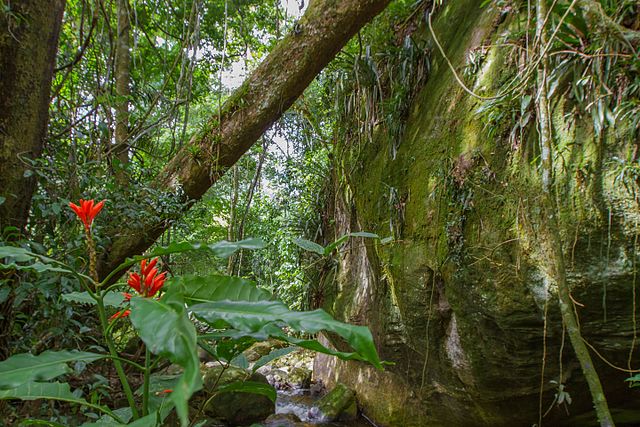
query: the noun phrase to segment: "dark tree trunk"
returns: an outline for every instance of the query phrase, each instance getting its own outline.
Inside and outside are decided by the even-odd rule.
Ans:
[[[316,0],[311,3],[307,11],[297,24],[292,32],[284,38],[242,85],[209,120],[204,129],[193,137],[166,166],[156,180],[155,187],[174,192],[189,205],[200,198],[255,142],[292,104],[321,70],[325,67],[356,32],[386,7],[390,0]],[[134,229],[127,226],[112,233],[114,237],[113,244],[100,265],[99,276],[104,277],[127,257],[142,252],[152,245],[168,225],[167,218],[146,223],[142,229]]]
[[[46,134],[51,83],[54,69],[58,38],[65,4],[65,0],[23,0],[10,3],[11,10],[0,12],[0,195],[6,199],[0,206],[0,230],[12,225],[23,231],[27,221],[31,198],[36,184],[35,175],[30,175],[29,160],[40,158]]]
[[[11,9],[0,12],[0,197],[0,233],[7,227],[16,227],[22,234],[27,222],[31,200],[36,184],[35,175],[30,170],[29,162],[40,157],[46,135],[51,82],[53,75],[59,34],[65,4],[65,0],[22,0],[9,3]],[[12,326],[12,310],[13,300],[11,296],[0,305],[0,361],[10,354],[9,342]],[[2,276],[11,287],[14,276],[12,272],[3,272]]]

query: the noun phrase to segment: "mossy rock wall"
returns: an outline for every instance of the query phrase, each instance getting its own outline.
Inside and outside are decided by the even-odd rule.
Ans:
[[[327,240],[351,231],[370,231],[396,239],[387,245],[354,238],[340,258],[337,274],[323,283],[325,308],[343,320],[370,326],[383,359],[396,364],[381,372],[362,364],[341,362],[321,355],[316,359],[315,375],[331,385],[339,381],[353,388],[364,412],[382,426],[529,426],[538,423],[542,384],[542,413],[551,408],[543,420],[544,425],[588,425],[596,423],[589,392],[561,322],[554,285],[549,278],[535,219],[539,216],[541,188],[539,178],[535,129],[516,146],[509,141],[510,123],[489,123],[477,111],[484,104],[466,94],[438,53],[433,53],[430,77],[414,98],[401,141],[394,141],[381,126],[357,156],[344,154],[335,161],[334,196],[328,214],[336,220]],[[615,179],[614,157],[624,157],[635,136],[621,126],[609,130],[604,139],[595,137],[589,121],[576,116],[568,126],[565,117],[574,117],[570,99],[554,102],[556,177],[568,274],[584,337],[610,363],[626,369],[634,335],[633,296],[637,281],[639,204]],[[483,45],[500,46],[501,35],[518,25],[517,18],[474,0],[447,1],[434,20],[434,29],[457,70],[462,74],[466,59]],[[592,354],[618,424],[639,422],[639,391],[626,386],[627,374],[611,367]],[[514,74],[506,64],[512,52],[502,46],[485,49],[478,71],[468,79],[477,93],[496,93]],[[573,400],[571,406],[553,406],[557,385],[551,381],[561,382]],[[436,51],[426,29],[420,29],[427,43]],[[639,354],[635,347],[631,365],[638,368]],[[398,147],[393,157],[390,146]],[[541,378],[544,353],[545,371]]]

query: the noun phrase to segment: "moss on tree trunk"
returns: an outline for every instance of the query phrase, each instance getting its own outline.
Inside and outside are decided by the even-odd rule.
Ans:
[[[58,38],[65,4],[65,0],[22,0],[17,2],[11,2],[9,7],[0,12],[0,108],[0,196],[4,199],[0,205],[0,232],[6,232],[6,227],[14,227],[22,232],[27,224],[31,200],[36,184],[36,178],[29,163],[40,157],[46,137],[51,82],[53,77]],[[13,299],[11,295],[0,306],[0,314],[3,319],[0,323],[0,361],[10,355],[8,346],[12,328],[12,311]],[[13,281],[12,272],[4,272],[3,276],[11,287]]]

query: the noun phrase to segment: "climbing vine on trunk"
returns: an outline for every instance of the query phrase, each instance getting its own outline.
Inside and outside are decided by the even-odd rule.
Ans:
[[[541,152],[542,207],[539,220],[542,233],[547,244],[545,253],[552,277],[557,287],[558,298],[562,319],[574,350],[579,361],[583,373],[587,381],[601,427],[612,427],[614,424],[600,380],[588,350],[583,340],[578,322],[574,311],[575,307],[570,294],[570,290],[567,282],[562,240],[558,220],[559,208],[555,192],[553,168],[552,126],[550,118],[550,107],[547,78],[549,72],[547,54],[544,50],[547,45],[547,36],[545,26],[547,11],[545,0],[536,0],[536,34],[540,50],[540,62],[537,74],[537,94],[536,105],[540,148]]]

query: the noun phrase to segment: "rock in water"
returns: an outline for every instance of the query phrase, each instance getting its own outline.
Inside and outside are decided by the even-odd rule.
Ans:
[[[210,417],[222,420],[230,425],[237,426],[250,425],[263,420],[275,412],[275,403],[265,396],[252,393],[238,392],[216,394],[204,409],[205,414]],[[204,401],[206,402],[220,386],[240,381],[251,381],[269,384],[263,375],[235,367],[229,367],[225,369],[221,366],[216,366],[207,370],[204,375]]]
[[[300,420],[295,414],[288,413],[286,414],[275,414],[268,417],[262,424],[263,427],[296,427],[304,425]]]
[[[331,391],[319,400],[313,410],[313,415],[324,421],[330,422],[339,420],[344,421],[352,420],[357,418],[357,406],[354,391],[350,389],[341,383],[338,383]]]

